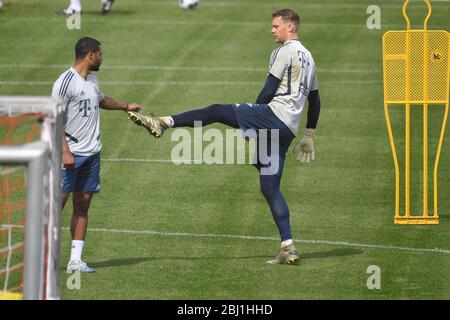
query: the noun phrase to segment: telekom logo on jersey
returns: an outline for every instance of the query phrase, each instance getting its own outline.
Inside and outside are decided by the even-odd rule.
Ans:
[[[252,164],[260,166],[262,175],[272,175],[277,173],[280,167],[279,136],[279,129],[273,129],[269,130],[265,129],[256,130],[251,128],[245,131],[236,129],[228,129],[222,130],[211,128],[204,130],[201,125],[201,121],[194,121],[194,130],[190,130],[183,128],[177,128],[172,131],[171,137],[171,141],[178,143],[172,148],[171,155],[171,161],[175,164]]]
[[[89,117],[90,115],[91,108],[90,105],[90,99],[84,99],[79,101],[79,111],[82,115],[80,116],[85,117]]]

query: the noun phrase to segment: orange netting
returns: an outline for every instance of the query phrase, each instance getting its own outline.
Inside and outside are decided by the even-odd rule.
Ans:
[[[25,206],[26,202],[25,197],[25,167],[0,164],[0,291],[15,292],[21,292],[23,287],[23,263]],[[19,145],[31,142],[40,136],[41,128],[42,115],[35,113],[30,113],[13,116],[8,116],[0,115],[0,145]]]

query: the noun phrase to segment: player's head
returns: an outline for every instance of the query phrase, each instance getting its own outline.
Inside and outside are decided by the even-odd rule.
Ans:
[[[85,61],[88,63],[90,71],[98,71],[102,62],[102,55],[103,53],[101,48],[101,44],[98,40],[87,37],[79,39],[75,46],[75,57],[77,61]]]
[[[297,37],[297,32],[300,22],[300,18],[297,13],[290,9],[282,9],[272,13],[272,34],[276,42],[283,43],[292,38]]]

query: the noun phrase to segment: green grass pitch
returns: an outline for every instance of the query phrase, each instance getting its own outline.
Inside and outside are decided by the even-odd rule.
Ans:
[[[450,142],[446,131],[439,172],[440,224],[435,226],[394,226],[394,170],[384,117],[381,54],[381,41],[384,31],[404,28],[400,1],[338,0],[283,0],[202,0],[196,11],[182,11],[174,0],[117,0],[109,16],[100,16],[100,1],[85,1],[80,30],[67,30],[65,17],[54,14],[66,2],[58,0],[4,0],[5,6],[0,14],[0,95],[50,95],[53,81],[73,62],[73,45],[81,36],[94,36],[102,42],[104,53],[103,67],[98,75],[103,92],[120,100],[140,103],[146,112],[167,115],[215,103],[254,102],[265,80],[270,52],[277,46],[270,34],[272,11],[286,6],[298,11],[302,19],[300,39],[312,53],[317,65],[322,104],[316,142],[316,160],[309,166],[297,165],[291,150],[285,168],[282,189],[290,207],[292,231],[302,258],[299,266],[269,266],[264,263],[275,254],[279,246],[278,233],[267,205],[259,191],[257,172],[249,165],[177,165],[153,160],[169,160],[173,143],[168,133],[157,141],[127,120],[125,112],[101,112],[102,156],[102,191],[92,201],[84,259],[98,269],[95,274],[82,274],[80,290],[69,290],[66,286],[67,275],[64,268],[70,253],[70,205],[63,211],[61,293],[62,299],[449,299],[450,231]],[[412,192],[412,212],[421,212],[420,112],[413,112],[414,134]],[[447,1],[434,2],[430,28],[449,30],[450,5]],[[381,7],[381,30],[368,30],[366,8],[372,4]],[[367,268],[372,265],[380,266],[381,289],[367,289]],[[397,144],[403,145],[403,116],[399,110],[392,110]],[[413,25],[418,26],[425,15],[424,5],[416,1],[410,7]],[[430,116],[431,136],[435,138],[443,108],[436,107]],[[434,159],[436,139],[430,142],[430,157]]]

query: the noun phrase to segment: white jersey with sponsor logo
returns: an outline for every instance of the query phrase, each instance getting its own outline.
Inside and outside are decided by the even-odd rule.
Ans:
[[[53,85],[52,98],[63,107],[65,118],[65,132],[66,140],[72,153],[77,155],[86,156],[94,155],[100,151],[102,146],[100,135],[99,103],[103,100],[104,96],[100,90],[97,78],[90,73],[85,80],[72,68],[71,68],[63,73]]]
[[[317,80],[315,63],[311,54],[301,43],[299,40],[289,40],[284,45],[272,51],[270,62],[269,73],[281,80],[274,97],[269,105],[277,117],[285,123],[295,136],[298,130],[305,102],[310,91],[318,90],[318,85]]]

